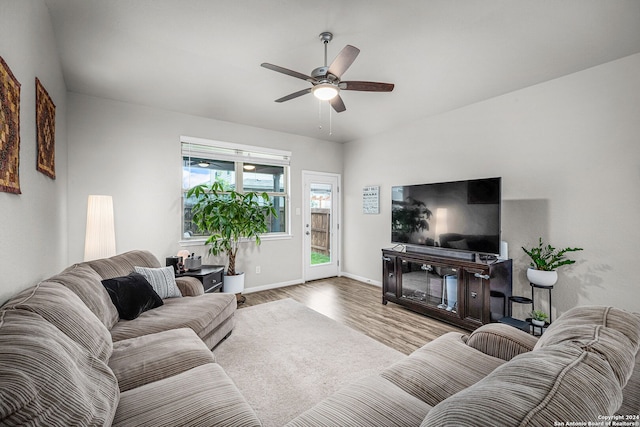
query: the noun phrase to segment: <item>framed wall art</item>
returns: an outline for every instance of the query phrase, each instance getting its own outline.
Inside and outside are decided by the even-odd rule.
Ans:
[[[50,96],[38,78],[36,78],[36,122],[37,144],[37,170],[55,180],[55,106]]]
[[[363,188],[363,214],[379,214],[379,186],[368,186]]]
[[[0,56],[0,191],[18,194],[20,194],[19,171],[20,129],[19,112],[20,114],[20,84],[14,76],[6,62]]]

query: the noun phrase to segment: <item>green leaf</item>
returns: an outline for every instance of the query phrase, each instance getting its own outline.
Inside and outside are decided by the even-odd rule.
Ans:
[[[531,266],[532,267],[539,270],[548,271],[553,271],[561,266],[575,264],[574,260],[567,259],[565,255],[568,252],[582,251],[582,248],[573,248],[569,247],[559,250],[549,244],[544,245],[541,236],[539,239],[538,246],[529,249],[522,247],[523,251],[532,259]]]
[[[206,243],[209,247],[210,253],[217,255],[222,252],[226,252],[230,259],[229,265],[235,265],[235,257],[241,238],[247,238],[259,245],[261,243],[260,234],[268,232],[267,220],[270,215],[278,215],[267,193],[260,193],[250,192],[243,194],[238,193],[232,189],[225,189],[221,183],[215,182],[209,185],[202,184],[189,189],[187,193],[188,198],[196,198],[192,207],[192,220],[195,226],[203,232],[209,234]],[[230,261],[233,256],[233,263]]]

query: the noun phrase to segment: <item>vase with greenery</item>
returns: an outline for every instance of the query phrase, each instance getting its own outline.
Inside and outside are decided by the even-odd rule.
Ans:
[[[209,246],[209,253],[216,256],[223,252],[228,257],[227,276],[234,276],[241,273],[236,273],[236,256],[241,243],[254,241],[258,246],[261,242],[260,235],[268,232],[268,216],[277,214],[267,193],[250,192],[239,193],[231,189],[225,189],[222,183],[215,182],[211,184],[201,184],[190,189],[187,193],[187,198],[193,198],[194,202],[191,209],[192,221],[202,234],[209,234],[205,244]]]
[[[569,247],[562,249],[555,248],[549,244],[544,244],[540,236],[538,246],[529,249],[522,247],[524,251],[531,259],[531,263],[527,272],[527,276],[530,282],[542,286],[553,286],[557,280],[557,269],[562,266],[574,264],[577,261],[566,258],[566,254],[570,252],[582,251],[582,248],[574,247]]]
[[[532,323],[537,326],[544,326],[545,323],[548,319],[548,315],[544,312],[540,310],[534,310],[529,314],[531,315]]]

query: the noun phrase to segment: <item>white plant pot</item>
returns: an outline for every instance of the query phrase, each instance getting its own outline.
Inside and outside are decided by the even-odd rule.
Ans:
[[[223,292],[226,293],[241,294],[244,289],[244,284],[245,276],[244,272],[231,276],[227,275],[224,276]]]
[[[545,321],[534,319],[531,320],[531,321],[533,325],[540,327],[543,327],[545,325]]]
[[[547,271],[537,270],[532,268],[528,268],[527,273],[527,279],[532,283],[540,286],[547,287],[554,286],[558,279],[557,271]]]

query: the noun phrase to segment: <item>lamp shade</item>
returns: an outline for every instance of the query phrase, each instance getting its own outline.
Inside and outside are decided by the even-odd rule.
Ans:
[[[312,92],[315,97],[321,100],[328,100],[332,99],[339,94],[339,88],[335,85],[328,83],[322,83],[317,85],[312,88]]]
[[[85,242],[84,260],[88,261],[112,256],[116,254],[113,203],[111,196],[99,195],[91,195],[88,197],[87,212],[87,218]]]

